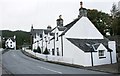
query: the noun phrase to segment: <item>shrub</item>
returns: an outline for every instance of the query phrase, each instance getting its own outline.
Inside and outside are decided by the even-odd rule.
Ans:
[[[35,49],[32,51],[36,53],[38,51]]]
[[[40,53],[41,53],[41,50],[39,46],[37,48],[37,52]]]
[[[44,50],[43,54],[47,54],[45,55],[50,54],[46,46],[45,52]]]

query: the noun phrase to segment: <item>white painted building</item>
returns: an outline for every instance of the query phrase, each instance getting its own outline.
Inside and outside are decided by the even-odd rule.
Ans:
[[[16,49],[16,42],[15,38],[11,37],[7,37],[9,38],[5,38],[5,47],[8,49]]]
[[[62,19],[60,14],[59,19],[57,19],[57,26],[51,30],[46,29],[49,32],[45,33],[46,31],[45,29],[40,32],[40,29],[37,33],[35,29],[33,31],[33,27],[31,33],[33,37],[32,37],[33,41],[33,49],[36,49],[34,48],[39,46],[35,44],[37,38],[34,37],[35,36],[37,37],[36,34],[41,34],[42,36],[43,37],[37,36],[42,39],[41,40],[39,47],[40,45],[43,50],[46,46],[50,53],[50,55],[55,56],[72,59],[73,64],[85,66],[95,66],[99,65],[108,64],[116,63],[116,45],[115,41],[110,41],[101,34],[94,25],[87,17],[87,9],[82,7],[82,1],[81,4],[81,8],[79,9],[79,13],[78,18],[77,18],[68,24],[64,26],[63,25],[63,19]]]

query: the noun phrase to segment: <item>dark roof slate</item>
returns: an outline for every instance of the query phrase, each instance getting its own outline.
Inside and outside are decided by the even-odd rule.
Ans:
[[[109,50],[108,47],[108,40],[104,39],[77,39],[71,38],[67,38],[68,42],[69,41],[80,49],[84,51],[85,52],[97,52],[93,49],[95,48],[97,51],[97,49],[101,43],[108,49],[108,51],[111,51],[110,47]]]
[[[47,34],[52,30],[44,29],[32,29],[30,33],[33,37],[36,33],[38,34],[42,34],[44,30],[45,35],[46,34]]]
[[[8,41],[6,40],[11,39],[14,43],[15,41],[16,40],[12,37],[5,37],[5,41]]]
[[[67,28],[63,26],[58,26],[60,27],[57,27],[59,31],[63,31]]]

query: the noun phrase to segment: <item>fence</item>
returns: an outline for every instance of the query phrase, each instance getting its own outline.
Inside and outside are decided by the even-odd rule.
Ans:
[[[47,61],[59,62],[73,64],[74,63],[73,58],[69,58],[61,56],[46,55],[42,54],[33,52],[33,51],[26,49],[25,50],[26,52],[31,54],[39,58],[41,58]]]

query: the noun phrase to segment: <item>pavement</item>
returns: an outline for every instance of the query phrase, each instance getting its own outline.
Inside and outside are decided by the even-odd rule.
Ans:
[[[4,74],[11,74],[8,70],[7,72],[7,68],[6,70],[5,68],[2,64],[2,56],[4,49],[0,48],[0,76]],[[4,51],[4,53],[5,53],[5,52]]]
[[[25,55],[19,50],[17,51],[9,51],[4,54],[3,54],[2,58],[2,62],[5,68],[13,74],[109,74],[107,73],[101,72],[88,70],[84,69],[77,68],[66,66],[55,64],[46,62],[39,60],[34,59],[29,57]]]
[[[119,75],[120,75],[120,60],[118,63],[112,64],[101,65],[97,66],[89,67],[83,67],[81,66],[68,64],[56,62],[49,62],[52,63],[58,64],[62,65],[74,67],[83,69],[96,71],[108,73]],[[28,56],[39,60],[43,60],[44,59],[37,58],[33,56],[32,55],[27,53],[28,52],[22,51],[24,54]]]

